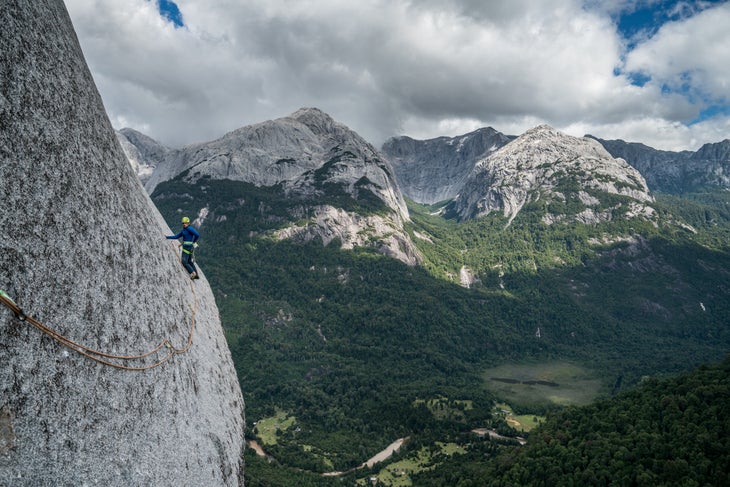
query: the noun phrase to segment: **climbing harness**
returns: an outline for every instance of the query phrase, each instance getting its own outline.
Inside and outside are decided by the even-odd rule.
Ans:
[[[188,241],[183,241],[182,246],[182,252],[183,252],[187,254],[192,254],[193,252],[195,247],[197,247],[198,246],[194,243],[196,242]]]
[[[90,359],[102,364],[124,370],[137,371],[148,370],[162,365],[175,355],[184,354],[191,347],[196,323],[195,319],[197,311],[198,303],[195,287],[190,280],[190,284],[194,299],[194,305],[191,309],[191,322],[188,340],[182,348],[176,348],[169,338],[165,338],[152,349],[138,355],[122,355],[112,354],[96,350],[76,342],[66,337],[45,325],[32,316],[25,313],[4,291],[0,289],[0,302],[10,309],[20,321],[24,321],[30,324],[68,348]],[[149,357],[162,349],[163,347],[167,347],[167,354],[151,363],[140,366],[129,365],[131,361],[139,360]],[[111,360],[119,361],[119,363]]]

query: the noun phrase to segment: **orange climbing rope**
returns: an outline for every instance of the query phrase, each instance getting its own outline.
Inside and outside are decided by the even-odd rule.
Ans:
[[[0,301],[14,313],[19,320],[27,322],[68,348],[96,362],[123,370],[138,371],[148,370],[162,365],[175,355],[182,354],[188,351],[192,344],[195,327],[195,320],[198,304],[195,288],[191,279],[190,284],[194,299],[194,305],[191,310],[191,324],[188,339],[183,348],[176,348],[168,338],[163,339],[157,346],[146,352],[136,355],[117,355],[96,350],[71,340],[45,325],[33,317],[28,315],[6,294],[0,289]],[[129,361],[140,360],[150,356],[161,350],[164,346],[168,349],[167,354],[151,363],[140,366],[129,365]],[[122,361],[121,363],[113,362],[112,360]]]

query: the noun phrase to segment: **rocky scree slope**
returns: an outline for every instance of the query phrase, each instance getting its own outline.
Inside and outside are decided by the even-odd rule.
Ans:
[[[515,137],[505,135],[488,126],[458,137],[441,137],[425,140],[416,140],[406,136],[394,137],[387,140],[382,147],[381,151],[388,159],[392,165],[400,188],[406,196],[416,202],[424,204],[432,204],[452,199],[458,195],[476,163],[508,143]]]
[[[641,174],[622,159],[614,159],[596,140],[568,136],[546,125],[542,125],[528,131],[493,154],[477,163],[460,193],[453,201],[450,208],[462,220],[484,216],[493,211],[502,211],[505,217],[511,222],[525,204],[543,199],[550,203],[558,203],[553,211],[549,205],[543,221],[550,223],[567,219],[589,223],[610,220],[618,210],[626,217],[652,218],[653,210],[649,204],[653,199]],[[606,198],[606,194],[627,197],[626,201],[617,202]],[[559,211],[568,207],[573,209],[569,212]]]
[[[69,17],[61,0],[3,1],[0,10],[0,202],[4,213],[0,223],[0,285],[26,312],[70,339],[98,350],[126,356],[150,350],[165,337],[179,348],[185,344],[195,318],[191,349],[146,372],[123,370],[98,363],[68,349],[0,306],[0,460],[0,486],[70,485],[155,486],[235,486],[243,484],[243,400],[212,294],[205,278],[192,283],[180,266],[175,248],[162,236],[169,231],[134,174],[119,145],[84,60]],[[136,367],[152,363],[160,354],[132,362]]]
[[[345,249],[360,246],[375,246],[379,251],[412,265],[420,262],[421,257],[402,225],[409,219],[407,207],[395,180],[391,166],[379,152],[353,131],[316,108],[303,108],[288,116],[237,129],[216,140],[171,151],[159,164],[145,186],[151,195],[161,182],[179,177],[192,185],[208,179],[241,181],[261,187],[275,187],[293,201],[292,221],[301,221],[303,214],[311,215],[305,224],[291,225],[276,233],[278,237],[302,241],[320,239],[325,245],[337,238]],[[378,201],[382,209],[368,214],[347,210],[332,204],[319,204],[331,195],[343,195],[354,201]],[[200,211],[208,212],[203,203]],[[207,215],[212,220],[216,215]],[[302,212],[302,205],[308,208]]]

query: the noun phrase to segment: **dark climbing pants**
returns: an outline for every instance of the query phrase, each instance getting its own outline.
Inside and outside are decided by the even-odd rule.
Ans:
[[[182,263],[186,270],[191,274],[197,270],[194,264],[194,257],[192,253],[187,253],[183,251],[182,254]]]

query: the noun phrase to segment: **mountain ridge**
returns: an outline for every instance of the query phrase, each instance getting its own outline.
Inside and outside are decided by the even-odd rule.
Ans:
[[[681,194],[708,187],[730,188],[730,140],[726,139],[720,142],[706,144],[696,151],[685,151],[677,152],[658,150],[637,142],[627,142],[620,139],[612,140],[601,139],[591,135],[586,135],[598,141],[615,157],[620,157],[626,160],[643,174],[652,190],[673,194]]]
[[[129,128],[124,128],[116,132],[117,137],[128,159],[143,185],[147,182],[152,175],[158,163],[165,158],[166,154],[172,150],[144,134]]]
[[[213,141],[201,143],[176,150],[169,154],[152,175],[145,186],[151,194],[159,182],[170,179],[186,171],[190,172],[188,180],[204,176],[237,180],[261,186],[273,186],[284,183],[290,190],[304,192],[300,178],[322,167],[323,163],[339,155],[356,153],[367,159],[378,161],[382,171],[372,171],[370,163],[362,166],[362,175],[375,181],[374,190],[387,205],[407,219],[408,212],[402,197],[387,188],[396,184],[390,179],[392,171],[386,162],[380,161],[377,151],[358,135],[317,108],[301,108],[291,115],[239,128]],[[338,181],[337,176],[333,176],[333,181]]]
[[[404,194],[414,201],[423,204],[433,204],[454,198],[476,163],[518,136],[502,134],[491,127],[484,127],[455,137],[441,136],[430,139],[417,139],[407,136],[395,136],[388,139],[381,148],[392,167],[400,188]],[[645,179],[650,190],[678,194],[706,186],[730,187],[730,179],[727,175],[730,171],[730,138],[714,143],[707,143],[695,151],[670,151],[653,148],[640,142],[628,142],[621,139],[604,139],[587,133],[584,137],[596,140],[615,158],[622,158],[639,171]],[[158,154],[140,158],[132,148],[127,155],[135,168],[140,164],[146,174],[140,176],[144,181],[150,171],[144,167],[154,167],[165,158]],[[118,131],[118,135],[136,130],[125,128]],[[480,139],[487,140],[481,147],[473,142]],[[230,133],[238,133],[243,127]],[[260,126],[272,121],[253,125]],[[445,170],[447,181],[443,182]],[[153,141],[155,145],[164,146]],[[470,149],[462,150],[466,146]]]

